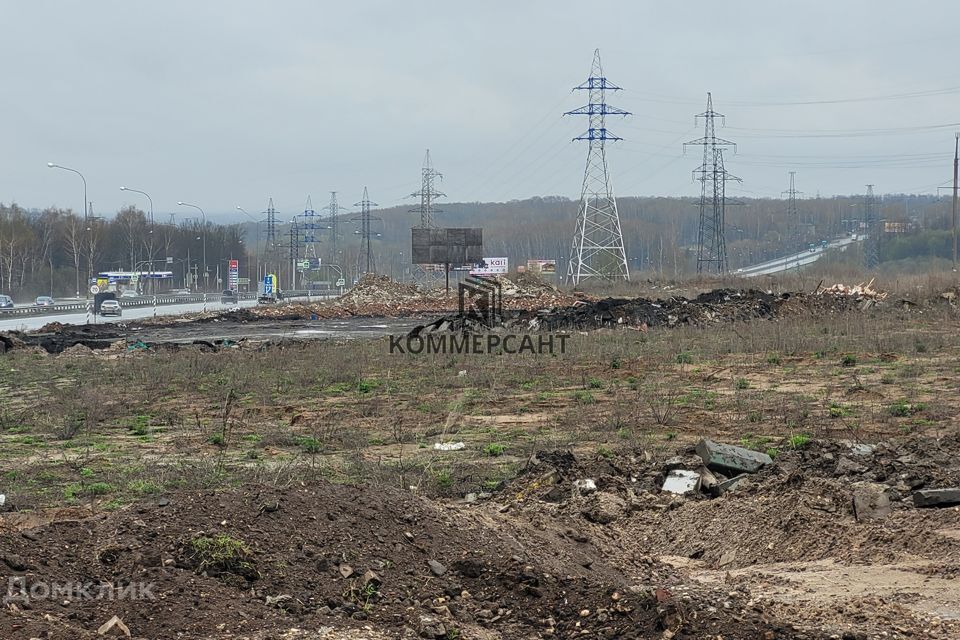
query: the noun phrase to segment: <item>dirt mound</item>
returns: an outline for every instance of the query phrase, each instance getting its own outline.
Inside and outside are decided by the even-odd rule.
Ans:
[[[137,638],[238,638],[291,627],[372,627],[392,637],[463,638],[573,637],[648,638],[670,630],[675,638],[702,638],[708,632],[728,638],[796,637],[784,627],[763,621],[757,608],[707,611],[707,603],[698,599],[680,601],[671,590],[677,581],[668,567],[644,557],[604,556],[582,536],[544,523],[534,527],[497,517],[496,510],[450,508],[389,489],[324,484],[294,487],[286,491],[249,489],[218,493],[185,493],[84,520],[48,524],[22,533],[0,533],[1,560],[13,575],[12,614],[0,618],[0,637],[19,637],[25,632],[55,639],[87,638],[112,615],[118,615]],[[120,585],[153,600],[82,598],[83,591],[54,598],[41,597],[42,585],[102,584]],[[707,598],[729,598],[725,591]]]
[[[398,306],[423,299],[424,295],[415,285],[395,282],[389,276],[368,273],[361,277],[358,283],[337,300],[338,304],[359,306],[374,305]]]

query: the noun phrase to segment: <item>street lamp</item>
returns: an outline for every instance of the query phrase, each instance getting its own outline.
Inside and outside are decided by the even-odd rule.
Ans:
[[[209,290],[208,281],[209,274],[207,265],[206,246],[205,214],[202,208],[197,205],[180,201],[176,204],[180,206],[186,206],[194,208],[200,211],[202,218],[202,229],[203,251],[203,260],[205,280],[205,289]]]
[[[150,241],[147,245],[148,253],[149,253],[148,257],[150,260],[151,276],[153,272],[153,247],[154,239],[153,235],[154,231],[154,225],[153,202],[151,196],[145,192],[137,189],[121,186],[120,191],[129,191],[141,194],[147,197],[150,204],[150,210],[149,221],[150,227],[148,234],[150,237]]]
[[[88,210],[87,197],[87,183],[85,178],[82,173],[75,169],[60,165],[52,162],[47,163],[48,168],[54,168],[69,171],[78,175],[81,179],[83,183],[84,223],[85,229],[89,232]],[[88,234],[88,283],[90,278],[92,270],[92,253],[90,245],[90,238]],[[79,290],[76,294],[79,299]]]

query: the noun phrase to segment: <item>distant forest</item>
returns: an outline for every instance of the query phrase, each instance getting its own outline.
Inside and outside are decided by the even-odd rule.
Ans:
[[[217,277],[225,278],[227,259],[241,259],[240,275],[254,280],[266,271],[279,273],[282,287],[290,279],[289,226],[279,225],[277,246],[266,246],[265,226],[249,222],[225,225],[190,220],[177,225],[151,224],[143,211],[129,206],[110,218],[92,218],[89,225],[69,209],[26,210],[16,205],[0,205],[0,291],[21,300],[42,294],[65,296],[85,291],[88,270],[173,270],[175,287],[192,286],[191,273],[203,284],[203,245],[205,239],[209,290],[218,289]],[[810,243],[857,230],[864,215],[864,196],[798,199],[798,220],[790,220],[784,199],[743,199],[726,207],[726,237],[729,265],[732,270],[794,251]],[[565,268],[578,202],[557,196],[498,203],[441,203],[434,222],[439,226],[483,228],[486,257],[508,257],[512,268],[531,259],[556,259],[559,272]],[[631,271],[639,277],[677,279],[694,273],[698,225],[698,199],[625,197],[617,198]],[[883,233],[880,245],[882,268],[913,268],[931,258],[951,257],[951,200],[931,196],[887,195],[877,199],[878,216],[885,222],[896,223],[897,233]],[[420,220],[408,207],[374,210],[373,231],[381,235],[373,240],[374,269],[398,279],[409,277],[410,228]],[[351,280],[360,271],[358,226],[352,213],[340,216],[339,256],[331,256],[329,236],[319,232],[314,251],[326,263],[337,262]],[[320,271],[311,277],[331,279],[330,272]],[[294,212],[283,212],[277,217],[287,221]]]

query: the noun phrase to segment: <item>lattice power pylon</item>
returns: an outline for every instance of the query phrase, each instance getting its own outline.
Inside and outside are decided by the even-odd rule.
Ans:
[[[789,171],[790,183],[789,189],[780,195],[787,195],[787,222],[791,231],[792,240],[798,249],[802,249],[803,239],[801,223],[799,212],[797,205],[797,195],[803,193],[796,190],[795,185],[795,171]]]
[[[864,225],[867,236],[864,245],[864,255],[865,267],[869,270],[875,270],[879,265],[879,247],[880,229],[879,218],[876,208],[876,203],[873,191],[873,184],[868,184],[865,197],[864,210]]]
[[[605,142],[622,140],[606,130],[605,121],[607,115],[627,116],[630,112],[605,104],[605,92],[622,90],[604,77],[598,48],[594,54],[590,77],[574,89],[588,91],[589,103],[563,115],[586,115],[590,118],[588,131],[573,140],[587,140],[589,146],[575,230],[567,272],[567,282],[577,285],[585,278],[620,279],[629,280],[629,272],[618,210],[608,170]]]
[[[276,245],[277,239],[276,216],[276,212],[272,198],[269,197],[268,206],[265,212],[266,216],[267,232],[266,242],[268,247],[272,247]]]
[[[337,191],[331,191],[330,204],[326,207],[329,217],[327,223],[327,228],[329,232],[330,241],[329,246],[329,257],[333,264],[338,264],[338,253],[340,236],[339,225],[339,220],[340,210],[337,198]]]
[[[352,220],[361,222],[361,230],[358,232],[361,237],[361,244],[360,251],[358,255],[358,272],[361,265],[361,261],[365,260],[366,267],[364,273],[375,273],[375,266],[373,258],[371,240],[373,235],[380,235],[372,232],[371,221],[381,221],[381,218],[371,216],[371,206],[379,206],[375,203],[370,201],[367,188],[365,185],[362,200],[354,205],[360,207],[361,213]]]
[[[723,159],[723,148],[728,147],[736,148],[736,144],[715,136],[715,120],[718,116],[723,121],[724,115],[713,111],[712,96],[708,91],[706,111],[694,117],[696,122],[701,117],[704,121],[704,137],[683,144],[685,150],[687,146],[703,146],[703,160],[701,166],[693,171],[693,177],[702,183],[701,195],[699,203],[699,220],[697,266],[697,273],[709,272],[722,273],[728,270],[724,231],[726,199],[725,192],[725,183],[732,180],[741,181],[738,177],[729,174],[725,169]]]
[[[435,200],[446,195],[437,189],[436,183],[442,179],[442,174],[435,169],[432,164],[429,150],[427,148],[421,174],[422,180],[420,190],[411,194],[410,197],[420,198],[420,206],[409,211],[420,214],[420,221],[416,228],[435,228],[433,217],[443,211],[436,207]],[[413,267],[412,274],[413,280],[426,289],[433,288],[439,285],[444,279],[444,274],[438,265],[420,264]]]
[[[302,220],[299,226],[302,233],[302,239],[304,246],[304,258],[314,258],[318,257],[316,249],[317,237],[318,231],[324,226],[320,222],[320,215],[313,209],[311,196],[308,196],[304,211],[301,216]]]
[[[420,190],[410,195],[410,197],[417,197],[421,200],[419,207],[410,211],[421,214],[419,228],[434,228],[433,215],[443,212],[434,205],[435,199],[446,196],[436,188],[436,182],[442,179],[442,175],[432,165],[429,148],[426,152],[422,172],[422,182]]]

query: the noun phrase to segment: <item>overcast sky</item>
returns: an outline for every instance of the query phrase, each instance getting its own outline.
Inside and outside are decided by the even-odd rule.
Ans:
[[[78,176],[45,166],[50,161],[78,169],[86,176],[95,213],[109,215],[126,204],[147,207],[146,198],[118,190],[121,184],[151,193],[158,220],[197,214],[176,205],[179,200],[197,203],[214,219],[240,206],[257,215],[272,196],[283,217],[303,210],[308,194],[319,211],[336,189],[342,204],[354,204],[368,185],[371,199],[385,206],[411,202],[403,197],[418,188],[424,150],[429,147],[449,201],[500,201],[537,195],[579,196],[587,144],[570,140],[586,128],[585,118],[561,116],[586,102],[586,94],[570,90],[588,76],[594,48],[600,47],[606,76],[625,90],[608,96],[608,102],[634,113],[627,120],[611,119],[607,128],[624,138],[607,152],[617,195],[692,195],[700,192],[689,172],[700,163],[696,148],[684,154],[682,144],[703,134],[693,123],[710,90],[727,126],[717,134],[738,143],[738,154],[726,156],[727,169],[744,180],[729,192],[746,196],[779,196],[795,169],[798,189],[810,195],[861,193],[872,182],[878,192],[933,192],[951,179],[954,131],[960,129],[960,47],[956,34],[960,2],[877,0],[678,2],[519,1],[456,2],[180,0],[1,1],[0,201],[28,207],[62,206],[82,211],[82,185]]]

